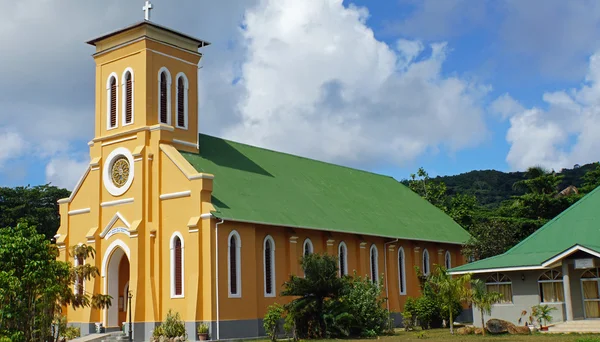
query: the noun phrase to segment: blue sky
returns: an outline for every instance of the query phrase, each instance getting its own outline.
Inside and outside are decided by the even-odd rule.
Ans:
[[[437,0],[376,0],[301,2],[290,0],[225,0],[217,2],[200,2],[192,0],[155,0],[152,20],[214,43],[205,49],[200,71],[200,131],[234,140],[404,178],[422,166],[433,175],[457,174],[475,169],[521,170],[534,164],[556,169],[599,160],[600,142],[595,133],[600,127],[600,41],[597,34],[600,23],[600,3],[595,1]],[[93,138],[94,74],[92,48],[83,44],[88,39],[142,19],[141,1],[108,0],[98,4],[72,0],[50,5],[26,0],[18,3],[7,2],[0,16],[3,80],[0,84],[0,187],[51,182],[71,189],[89,161],[87,142]]]

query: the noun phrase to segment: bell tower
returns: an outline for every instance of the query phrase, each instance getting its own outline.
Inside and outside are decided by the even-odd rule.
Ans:
[[[198,152],[198,75],[198,64],[202,56],[198,49],[210,44],[204,41],[149,21],[151,5],[147,2],[144,8],[146,20],[134,24],[86,42],[97,49],[93,55],[96,65],[96,82],[95,135],[91,145],[117,140],[126,136],[136,135],[138,139],[146,136],[146,141],[150,141],[150,132],[154,141],[172,144],[176,149]]]

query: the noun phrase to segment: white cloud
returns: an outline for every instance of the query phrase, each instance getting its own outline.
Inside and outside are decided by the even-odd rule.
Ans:
[[[266,0],[247,12],[243,32],[247,52],[241,70],[242,101],[236,105],[241,119],[225,132],[228,137],[258,145],[340,163],[363,165],[370,161],[401,164],[413,159],[429,150],[434,151],[443,148],[453,151],[476,144],[484,138],[486,132],[480,107],[481,99],[488,89],[457,77],[446,77],[440,72],[447,53],[446,44],[432,44],[424,56],[421,42],[401,40],[393,47],[375,39],[373,32],[365,23],[368,13],[365,8],[345,7],[341,0],[318,1]]]
[[[51,159],[46,166],[45,172],[46,176],[46,181],[55,186],[61,187],[72,190],[84,173],[89,164],[89,160],[81,160],[71,159],[68,157],[63,156]]]
[[[535,165],[542,165],[549,168],[559,169],[579,164],[600,160],[600,140],[597,135],[600,130],[600,51],[589,58],[589,65],[586,81],[579,88],[543,94],[543,99],[548,109],[532,108],[514,112],[510,118],[510,127],[506,137],[511,147],[506,159],[510,166],[514,169],[523,169]],[[498,100],[502,103],[513,103],[513,107],[517,107],[511,97],[506,94],[503,99]]]
[[[16,132],[4,131],[0,130],[0,168],[1,170],[4,166],[5,161],[15,157],[19,156],[24,149],[26,144],[21,135]]]

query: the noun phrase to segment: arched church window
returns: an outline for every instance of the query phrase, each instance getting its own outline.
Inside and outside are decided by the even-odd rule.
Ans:
[[[306,256],[313,253],[314,250],[313,245],[310,239],[306,239],[304,242],[303,247],[303,255]]]
[[[423,252],[422,261],[422,273],[425,275],[429,275],[430,271],[430,261],[429,254],[427,249],[426,248]]]
[[[171,248],[171,298],[183,297],[183,293],[184,265],[184,249],[183,238],[180,233],[176,232],[171,238],[170,248]]]
[[[275,297],[275,244],[273,239],[271,236],[267,236],[264,241],[263,251],[264,259],[264,293],[265,297]]]
[[[378,252],[377,248],[375,244],[373,244],[370,249],[370,258],[371,274],[371,278],[374,283],[378,283],[379,279],[378,264]]]
[[[188,121],[188,89],[189,89],[187,77],[183,73],[177,74],[177,81],[176,83],[177,87],[176,91],[177,95],[176,101],[177,115],[177,120],[176,124],[177,128],[187,129]]]
[[[107,83],[107,129],[117,128],[117,103],[118,99],[117,92],[117,75],[114,73],[109,76]]]
[[[239,235],[235,230],[230,233],[228,240],[228,269],[229,297],[241,297],[241,262],[240,258],[241,244],[241,240]]]
[[[338,249],[339,270],[341,276],[347,275],[348,274],[347,261],[347,247],[345,243],[344,242],[340,242]]]
[[[170,125],[171,121],[171,104],[170,88],[171,82],[171,77],[169,71],[164,67],[159,70],[159,94],[158,99],[159,123],[168,124]]]
[[[133,76],[133,72],[131,68],[127,68],[123,75],[122,85],[123,89],[123,125],[133,124],[133,118],[134,114],[133,109],[133,98],[134,94],[133,90],[134,82]]]
[[[405,295],[406,293],[406,281],[405,260],[405,255],[404,250],[401,246],[398,252],[398,263],[399,285],[399,290],[401,295]]]
[[[445,256],[445,268],[448,269],[452,268],[451,263],[451,253],[448,251],[446,251]]]

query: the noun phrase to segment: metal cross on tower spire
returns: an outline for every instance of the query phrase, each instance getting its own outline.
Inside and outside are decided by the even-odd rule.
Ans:
[[[150,12],[153,7],[151,3],[147,0],[142,8],[145,13],[145,19],[146,21],[150,21]]]

